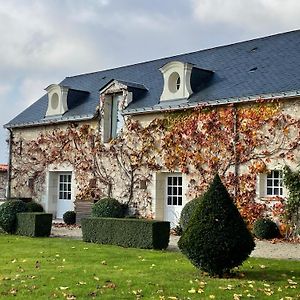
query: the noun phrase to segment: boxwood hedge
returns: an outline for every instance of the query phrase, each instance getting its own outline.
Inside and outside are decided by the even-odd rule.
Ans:
[[[52,223],[52,214],[48,213],[32,212],[27,212],[25,213],[18,213],[17,216],[17,221],[16,234],[21,235],[35,237],[46,237],[50,236]]]
[[[170,230],[170,222],[152,220],[123,218],[100,218],[92,217],[90,218],[85,218],[81,220],[82,232],[84,241],[88,242],[117,245],[125,247],[129,247],[149,249],[164,249],[168,247]]]

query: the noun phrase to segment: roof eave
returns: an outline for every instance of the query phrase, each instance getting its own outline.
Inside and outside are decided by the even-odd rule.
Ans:
[[[3,127],[7,129],[20,128],[37,126],[50,125],[54,124],[70,122],[75,121],[85,121],[94,119],[97,115],[98,114],[88,114],[86,115],[82,115],[70,117],[65,118],[67,117],[56,119],[45,119],[37,121],[29,122],[25,123],[11,124],[5,124]]]
[[[206,101],[196,102],[189,102],[181,104],[170,106],[157,105],[149,107],[145,107],[136,109],[125,109],[122,114],[126,116],[127,115],[135,115],[153,113],[173,111],[185,109],[190,109],[195,108],[201,106],[216,106],[228,104],[232,104],[249,102],[253,102],[259,100],[266,100],[288,98],[295,98],[300,96],[300,90],[293,90],[293,91],[265,94],[249,96],[241,97],[224,98],[224,99]]]

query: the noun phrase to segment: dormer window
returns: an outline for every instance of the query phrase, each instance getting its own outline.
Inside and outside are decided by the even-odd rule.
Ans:
[[[164,82],[164,86],[163,91],[160,98],[161,101],[170,100],[182,99],[186,99],[192,94],[191,81],[191,76],[193,65],[191,64],[181,62],[177,61],[173,61],[168,63],[161,68],[160,69],[163,75]]]
[[[100,89],[100,96],[101,118],[102,140],[105,144],[118,136],[122,130],[124,126],[124,116],[121,114],[126,107],[130,103],[136,99],[143,96],[147,93],[147,89],[142,85],[138,83],[131,82],[127,82],[120,80],[115,80],[113,79],[105,85]]]
[[[177,72],[173,72],[169,77],[168,83],[169,87],[169,89],[172,93],[176,93],[180,88],[180,76]]]
[[[59,97],[57,93],[53,93],[51,97],[51,107],[54,111],[55,110],[58,108],[59,102]]]
[[[176,81],[176,91],[178,91],[180,87],[180,77],[178,74],[178,77]]]
[[[48,95],[48,107],[46,113],[46,117],[55,116],[60,116],[64,114],[64,113],[68,111],[68,105],[67,100],[69,89],[68,87],[60,85],[54,84],[53,84],[44,89],[47,91]]]

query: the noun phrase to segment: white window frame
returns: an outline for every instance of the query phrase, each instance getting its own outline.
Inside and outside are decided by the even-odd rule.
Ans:
[[[183,206],[183,180],[182,175],[175,175],[171,174],[173,175],[168,175],[166,178],[166,196],[167,205],[170,206],[170,205],[175,206],[173,205],[179,206]],[[171,179],[171,184],[169,184],[169,179]],[[179,198],[181,198],[180,205],[179,202]],[[176,204],[174,204],[175,200],[176,198]],[[176,184],[175,181],[175,177],[176,179]],[[181,191],[181,192],[178,191],[182,190]],[[170,198],[170,203],[169,201]]]
[[[104,143],[109,143],[112,139],[116,138],[121,131],[124,125],[124,118],[122,115],[120,108],[120,103],[123,97],[123,93],[117,93],[113,94],[110,94],[106,96],[105,96],[103,116],[102,129],[103,133],[102,134],[102,139]]]
[[[283,188],[283,174],[282,170],[269,170],[271,171],[266,174],[265,187],[265,195],[268,197],[274,197],[278,196],[279,197],[283,197],[284,193]],[[276,193],[276,190],[278,190],[278,193]],[[274,175],[277,174],[276,176]]]
[[[287,191],[283,183],[283,176],[282,169],[278,168],[274,167],[276,168],[269,168],[267,172],[258,174],[257,176],[256,189],[257,200],[269,200],[276,197],[285,198],[287,195]],[[282,177],[278,178],[273,176],[275,171],[279,171]],[[274,192],[274,188],[280,188],[282,192],[277,195]],[[281,185],[275,186],[274,181],[274,180],[278,180],[277,179],[281,181]],[[268,188],[272,188],[272,192],[268,191]],[[272,184],[270,184],[270,179],[272,182]],[[269,185],[268,182],[268,178],[269,180]]]
[[[61,200],[71,200],[72,198],[72,174],[58,174],[58,198]],[[65,180],[65,176],[67,176],[67,180]],[[62,176],[63,180],[61,182],[61,178]],[[65,197],[65,194],[67,194],[67,197]],[[62,189],[61,186],[61,185],[63,185]],[[61,198],[61,194],[63,195]]]

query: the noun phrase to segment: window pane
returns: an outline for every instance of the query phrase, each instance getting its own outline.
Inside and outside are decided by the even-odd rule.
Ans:
[[[272,188],[267,188],[267,195],[272,195]]]
[[[273,176],[274,178],[278,178],[279,176],[279,171],[278,170],[274,170],[273,172]]]
[[[173,197],[173,205],[177,205],[177,197]]]
[[[168,195],[172,195],[172,188],[170,187],[168,187]]]
[[[279,181],[280,180],[276,179],[274,181],[274,186],[277,186],[275,187],[279,186]]]
[[[272,181],[273,180],[269,179],[267,181],[267,186],[270,187],[272,186]]]
[[[173,195],[177,195],[177,187],[173,187]]]
[[[172,197],[168,197],[167,202],[168,205],[171,205],[172,203]]]
[[[168,177],[168,185],[172,185],[172,177]]]
[[[279,188],[274,188],[274,195],[279,195]]]
[[[173,177],[173,185],[177,185],[177,177]]]
[[[178,190],[178,195],[182,195],[182,187],[179,187]]]
[[[182,186],[182,177],[178,177],[178,185]]]
[[[178,205],[180,205],[181,207],[182,203],[182,197],[178,197]]]

